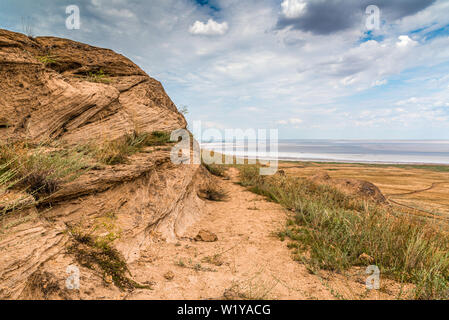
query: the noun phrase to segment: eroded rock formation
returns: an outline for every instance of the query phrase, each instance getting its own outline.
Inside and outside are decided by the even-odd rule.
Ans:
[[[319,171],[309,179],[318,184],[325,184],[330,185],[349,195],[354,195],[366,199],[372,200],[378,203],[386,203],[387,200],[378,187],[372,183],[367,181],[355,179],[341,178],[331,178],[326,171]]]
[[[207,172],[199,165],[174,166],[169,160],[169,148],[148,148],[134,155],[124,164],[100,166],[83,174],[75,180],[63,184],[58,190],[39,202],[3,215],[0,233],[0,298],[49,299],[122,298],[124,293],[115,283],[114,275],[99,269],[95,262],[112,252],[116,253],[127,263],[140,259],[140,249],[151,245],[155,236],[170,241],[182,236],[185,229],[202,214],[203,201],[196,196],[201,186],[210,182]],[[98,48],[69,40],[50,37],[30,38],[21,34],[0,30],[0,143],[24,141],[38,144],[58,142],[63,147],[67,147],[114,140],[134,132],[170,131],[186,127],[186,122],[159,82],[151,78],[130,60],[110,50]],[[76,240],[86,246],[95,244],[79,233],[108,238],[108,251],[99,256],[93,253],[81,258],[70,250]],[[79,290],[69,290],[66,286],[68,275],[67,266],[79,266],[82,286]]]

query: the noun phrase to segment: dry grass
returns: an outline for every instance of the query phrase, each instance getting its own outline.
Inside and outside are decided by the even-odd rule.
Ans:
[[[225,300],[255,300],[260,301],[273,299],[272,292],[279,283],[279,281],[275,279],[263,279],[261,276],[263,272],[258,272],[250,278],[243,281],[234,281],[229,289],[225,290],[224,295]]]
[[[174,262],[175,266],[177,266],[181,268],[191,269],[197,272],[217,272],[217,270],[211,268],[205,267],[203,267],[200,263],[196,262],[195,262],[190,259],[186,262],[181,258],[178,260]]]
[[[289,176],[306,177],[310,177],[316,174],[317,170],[328,172],[333,178],[340,179],[350,178],[369,181],[375,184],[389,200],[393,200],[398,203],[420,210],[423,216],[432,216],[437,219],[444,219],[449,217],[449,166],[409,165],[388,165],[366,164],[348,164],[340,163],[336,164],[328,163],[292,162],[280,163],[280,169],[285,170]]]
[[[219,177],[225,177],[225,173],[226,171],[225,167],[221,165],[211,164],[210,165],[205,163],[203,163],[203,166],[213,175]]]
[[[127,162],[129,156],[140,151],[146,146],[162,146],[170,143],[170,134],[165,132],[154,132],[150,134],[133,134],[118,140],[106,143],[100,146],[80,146],[76,148],[61,148],[51,147],[45,144],[35,145],[26,142],[16,143],[5,143],[0,145],[0,214],[21,209],[21,205],[31,203],[27,199],[28,195],[33,196],[36,201],[42,200],[57,191],[64,183],[72,181],[89,170],[96,161],[109,165]],[[23,196],[11,201],[10,197],[4,197],[8,191],[13,191]],[[3,203],[4,198],[9,201]]]
[[[311,270],[323,269],[341,272],[353,266],[369,264],[359,258],[363,253],[373,258],[373,263],[380,268],[383,275],[404,283],[413,283],[415,287],[412,297],[416,299],[449,299],[449,235],[439,228],[408,216],[392,208],[361,200],[344,194],[332,187],[319,185],[305,179],[286,176],[260,177],[256,166],[241,166],[240,171],[241,184],[247,186],[250,190],[282,205],[294,213],[284,231],[279,234],[281,238],[290,238],[290,246],[294,251],[296,259],[307,265]]]
[[[73,239],[73,243],[68,247],[68,253],[73,254],[79,263],[83,266],[92,270],[102,273],[103,279],[106,283],[112,281],[120,290],[130,290],[137,288],[151,289],[150,286],[141,285],[129,278],[130,272],[126,263],[123,257],[111,244],[115,239],[115,237],[106,236],[106,237],[95,237],[89,234],[84,234],[78,230],[71,228],[70,233]]]
[[[163,146],[170,143],[170,134],[166,132],[161,132],[157,131],[150,134],[146,133],[139,134],[135,133],[126,136],[120,139],[113,141],[107,142],[100,146],[91,146],[90,151],[99,162],[109,165],[113,165],[125,163],[128,161],[128,157],[140,151],[145,147],[152,146]]]
[[[73,150],[56,150],[46,149],[43,145],[35,146],[25,143],[19,143],[15,144],[4,144],[0,145],[0,189],[4,192],[10,190],[14,190],[32,195],[37,200],[56,192],[62,183],[75,179],[85,171],[88,167],[84,160],[84,155]]]

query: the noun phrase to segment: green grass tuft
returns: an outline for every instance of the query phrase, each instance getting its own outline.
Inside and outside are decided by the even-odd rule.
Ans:
[[[280,204],[295,212],[280,235],[281,239],[290,238],[294,243],[291,247],[295,249],[296,260],[303,262],[312,270],[323,269],[341,272],[353,266],[365,266],[375,263],[381,270],[382,274],[404,283],[413,283],[415,287],[413,297],[417,299],[449,299],[449,235],[439,228],[415,219],[392,208],[349,196],[330,186],[318,185],[306,179],[284,176],[260,177],[256,166],[241,166],[240,171],[241,184],[252,191]],[[373,263],[368,263],[358,259],[363,253],[373,258]]]
[[[106,84],[111,83],[111,80],[109,76],[101,69],[97,71],[91,71],[87,73],[87,81],[97,83],[104,83]]]
[[[57,60],[52,56],[51,55],[47,55],[45,56],[40,56],[36,58],[40,61],[40,62],[46,66],[49,65],[57,64]]]

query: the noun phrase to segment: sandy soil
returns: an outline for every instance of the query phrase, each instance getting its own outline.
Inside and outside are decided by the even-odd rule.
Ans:
[[[155,234],[153,239],[154,243],[147,249],[140,260],[130,265],[130,269],[136,280],[142,283],[154,282],[153,290],[137,290],[125,296],[124,299],[239,299],[243,298],[254,299],[394,299],[400,287],[390,281],[381,279],[381,290],[370,291],[365,289],[366,276],[364,270],[354,269],[347,275],[323,272],[318,275],[310,273],[305,266],[293,260],[290,251],[287,247],[287,241],[281,242],[275,233],[283,227],[288,213],[280,206],[269,202],[237,185],[237,173],[235,169],[229,169],[231,180],[220,180],[221,187],[229,193],[229,199],[224,202],[207,202],[207,214],[189,230],[186,238],[174,243],[168,243]],[[218,242],[203,242],[192,240],[203,229],[212,232],[218,236]]]

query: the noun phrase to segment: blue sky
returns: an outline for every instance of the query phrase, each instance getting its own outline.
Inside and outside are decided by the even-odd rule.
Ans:
[[[50,35],[69,38],[98,46],[110,48],[132,59],[150,75],[162,82],[171,98],[179,106],[189,106],[189,121],[201,120],[204,126],[221,129],[228,128],[279,128],[280,138],[389,139],[449,139],[449,1],[435,0],[374,0],[370,1],[360,0],[157,0],[113,0],[49,1],[1,0],[0,5],[0,28],[23,32],[22,20],[31,25],[35,36]],[[79,5],[81,17],[81,30],[67,30],[65,7],[72,4]],[[373,4],[380,8],[380,30],[367,31],[365,9]]]

